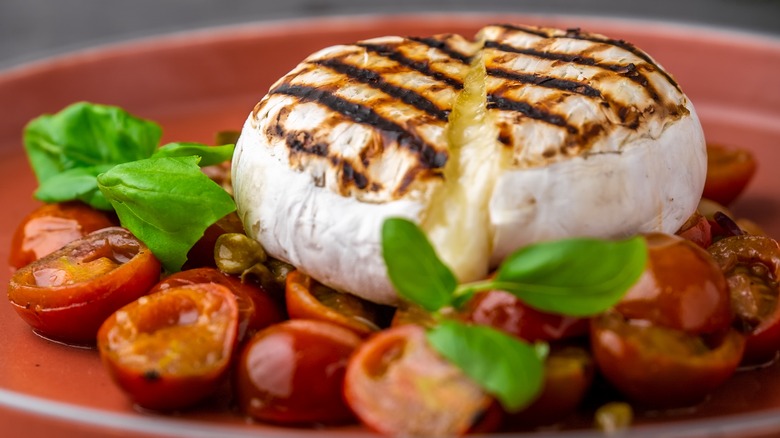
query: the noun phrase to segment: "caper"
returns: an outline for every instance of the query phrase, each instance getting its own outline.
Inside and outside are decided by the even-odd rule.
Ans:
[[[267,258],[266,254],[259,242],[241,233],[226,233],[218,237],[215,246],[214,252],[215,262],[218,268],[223,272],[230,274],[242,274],[253,266],[257,264],[265,262]]]

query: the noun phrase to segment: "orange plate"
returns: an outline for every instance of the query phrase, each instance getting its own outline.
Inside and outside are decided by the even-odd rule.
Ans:
[[[452,31],[470,36],[482,25],[498,21],[582,28],[629,40],[650,53],[674,75],[694,102],[710,141],[749,147],[758,157],[760,170],[744,196],[733,208],[738,214],[751,217],[775,237],[780,236],[780,173],[772,167],[780,162],[780,39],[653,22],[557,16],[420,15],[414,16],[333,18],[259,24],[178,34],[88,50],[0,72],[0,100],[4,108],[0,123],[0,174],[3,181],[0,244],[0,260],[7,260],[11,233],[21,218],[37,204],[30,198],[35,184],[21,145],[21,132],[26,121],[44,112],[55,112],[75,101],[84,100],[121,106],[134,113],[160,122],[164,128],[164,140],[211,142],[217,130],[240,129],[244,120],[275,79],[288,71],[308,54],[327,45],[392,34],[421,36]],[[35,336],[5,302],[0,303],[0,421],[4,436],[81,436],[210,436],[233,437],[255,436],[292,437],[304,433],[324,437],[369,435],[359,427],[305,431],[252,424],[224,409],[204,409],[175,416],[163,416],[136,412],[110,380],[99,362],[98,352],[61,346]],[[678,436],[780,432],[780,365],[738,375],[703,405],[691,411],[638,420],[631,437],[669,433]],[[584,418],[561,431],[540,433],[532,436],[578,437],[599,436]],[[7,283],[8,271],[1,269],[0,283]]]

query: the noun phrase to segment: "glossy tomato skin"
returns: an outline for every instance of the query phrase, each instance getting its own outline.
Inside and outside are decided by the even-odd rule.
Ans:
[[[468,303],[464,312],[465,319],[478,324],[491,326],[529,342],[544,341],[554,341],[587,335],[589,326],[587,319],[547,313],[532,308],[510,293],[503,291],[489,291],[476,294]]]
[[[729,285],[732,307],[735,311],[735,326],[747,336],[746,352],[743,362],[747,364],[760,364],[774,359],[780,349],[780,269],[780,246],[777,241],[765,236],[739,235],[722,239],[711,246],[709,251],[725,273]]]
[[[727,206],[742,193],[754,175],[757,167],[756,159],[751,152],[744,148],[728,147],[718,144],[707,144],[708,166],[704,189],[702,196]]]
[[[481,432],[488,432],[498,424],[493,414],[496,402],[457,367],[443,359],[428,346],[424,328],[413,324],[403,324],[380,332],[370,337],[358,349],[350,360],[345,378],[344,389],[345,398],[354,412],[366,426],[382,434],[392,436],[458,436],[476,428]],[[487,417],[490,425],[480,422]]]
[[[215,393],[226,377],[235,348],[238,330],[238,307],[233,293],[224,286],[212,282],[174,287],[142,297],[119,310],[106,320],[98,332],[98,348],[103,362],[113,379],[135,404],[147,409],[168,411],[186,408],[194,405]]]
[[[128,231],[117,226],[96,231],[16,271],[9,282],[8,297],[13,308],[34,330],[45,337],[68,343],[94,343],[97,330],[106,318],[119,308],[145,294],[159,280],[161,265],[148,248]]]
[[[45,204],[39,207],[25,217],[14,232],[10,248],[9,263],[13,268],[18,269],[94,231],[117,225],[117,221],[111,214],[98,210],[79,202]]]
[[[591,319],[591,343],[593,354],[599,369],[609,382],[632,401],[645,407],[660,408],[688,407],[700,402],[712,391],[734,374],[741,360],[745,344],[744,336],[734,330],[729,330],[718,339],[708,340],[677,330],[626,319],[617,312],[611,311]]]
[[[355,296],[338,292],[320,284],[307,275],[295,270],[287,274],[285,293],[286,307],[290,318],[315,319],[330,322],[352,330],[361,336],[365,337],[379,330],[383,309],[379,306]]]
[[[252,282],[243,282],[239,278],[224,273],[214,268],[202,267],[173,273],[159,282],[151,289],[150,293],[190,284],[215,283],[227,287],[235,295],[239,311],[239,341],[273,324],[283,321],[286,315],[282,306],[260,285]]]
[[[336,424],[354,421],[354,416],[344,401],[342,391],[345,370],[348,359],[361,342],[361,338],[351,330],[324,321],[300,319],[294,319],[273,325],[255,334],[242,349],[234,376],[234,388],[239,408],[246,415],[256,420],[280,424]]]
[[[657,233],[645,234],[648,247],[648,266],[636,284],[628,291],[615,308],[626,318],[646,320],[656,325],[684,331],[693,334],[707,334],[725,331],[730,325],[732,318],[728,288],[725,277],[717,264],[706,251],[689,241],[677,236]]]

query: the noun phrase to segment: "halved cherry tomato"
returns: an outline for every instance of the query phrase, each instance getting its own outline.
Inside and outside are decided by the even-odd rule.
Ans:
[[[383,434],[394,436],[451,436],[462,435],[476,426],[495,405],[493,399],[459,369],[436,354],[428,345],[424,329],[418,325],[407,324],[391,328],[375,334],[359,347],[354,356],[350,359],[344,383],[344,394],[350,407],[366,426]]]
[[[464,316],[468,320],[478,324],[488,325],[518,337],[529,342],[544,341],[552,341],[588,335],[588,319],[542,312],[528,306],[515,296],[507,292],[501,291],[490,291],[477,294],[469,302],[466,307]]]
[[[743,148],[729,147],[717,144],[707,144],[708,160],[707,174],[703,193],[703,197],[713,200],[721,204],[728,205],[740,195],[752,178],[756,170],[756,161],[751,152]]]
[[[516,413],[507,414],[505,424],[514,429],[525,429],[562,422],[579,407],[592,384],[595,374],[595,363],[588,351],[584,348],[572,345],[553,345],[545,361],[545,378],[543,390],[536,400],[529,406],[521,411]]]
[[[233,276],[223,273],[215,268],[204,267],[177,272],[162,280],[153,287],[149,293],[190,284],[213,283],[223,285],[232,291],[236,298],[239,314],[239,341],[251,336],[256,332],[273,324],[283,321],[285,317],[284,309],[260,285],[253,283],[246,283]]]
[[[354,331],[361,336],[367,336],[379,330],[382,309],[377,305],[353,295],[338,292],[323,285],[302,272],[296,270],[287,275],[285,296],[288,314],[292,318],[314,319],[326,321],[336,324]]]
[[[25,217],[14,232],[11,243],[9,261],[11,266],[18,269],[94,231],[116,225],[116,220],[107,213],[93,208],[80,202],[45,204],[39,207]]]
[[[145,294],[159,280],[161,265],[148,248],[128,231],[118,227],[111,227],[94,232],[16,271],[9,282],[8,297],[15,311],[37,332],[46,337],[69,343],[94,343],[97,330],[106,318],[119,308]]]
[[[763,236],[740,235],[722,239],[711,246],[709,251],[725,273],[729,287],[732,307],[735,313],[735,325],[739,330],[747,335],[747,341],[744,362],[751,364],[766,362],[775,358],[780,348],[780,257],[780,247],[774,239]]]
[[[735,330],[730,330],[721,336],[708,339],[679,330],[650,324],[646,321],[627,319],[617,311],[610,311],[591,320],[591,346],[598,368],[610,383],[631,400],[641,405],[656,408],[665,408],[690,406],[703,400],[709,393],[728,379],[735,371],[741,360],[745,343],[744,337]]]
[[[712,234],[711,225],[707,218],[705,217],[697,210],[687,220],[675,234],[679,236],[691,241],[701,247],[705,249],[712,243]]]
[[[175,410],[194,405],[215,392],[227,374],[237,338],[238,310],[234,295],[228,288],[214,283],[204,283],[174,287],[140,298],[112,314],[101,327],[98,334],[98,347],[103,362],[114,380],[127,394],[132,401],[144,408],[158,410]]]
[[[284,424],[338,423],[353,421],[354,417],[342,398],[342,389],[347,361],[361,341],[360,337],[350,330],[324,321],[296,319],[270,326],[259,332],[245,345],[240,356],[235,377],[235,388],[238,404],[243,413],[258,420]]]
[[[677,236],[657,233],[644,235],[648,245],[648,265],[638,282],[628,291],[615,308],[619,312],[628,319],[645,320],[652,324],[683,331],[693,334],[707,334],[723,332],[730,326],[732,319],[728,289],[725,278],[720,268],[706,251],[689,241]]]

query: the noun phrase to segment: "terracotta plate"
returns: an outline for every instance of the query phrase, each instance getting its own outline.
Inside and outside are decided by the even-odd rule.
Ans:
[[[167,140],[211,142],[217,130],[240,128],[246,116],[276,78],[287,72],[307,54],[328,45],[390,34],[423,36],[447,31],[471,35],[482,25],[493,22],[510,22],[584,28],[631,41],[649,52],[676,77],[695,104],[709,140],[749,147],[758,155],[761,169],[746,194],[734,208],[739,215],[751,217],[775,236],[780,236],[780,172],[773,168],[780,163],[780,40],[707,28],[692,28],[652,22],[615,21],[565,17],[456,16],[350,17],[262,24],[179,34],[84,51],[0,73],[0,101],[3,107],[0,119],[0,201],[0,259],[7,260],[11,232],[22,217],[37,205],[30,196],[35,185],[21,146],[21,132],[26,121],[44,112],[55,112],[73,102],[82,100],[119,105],[138,115],[161,122]],[[0,419],[3,436],[61,436],[257,436],[298,436],[302,433],[323,436],[353,436],[369,434],[358,427],[324,430],[299,430],[252,424],[225,409],[206,409],[168,417],[135,411],[105,374],[95,351],[61,346],[35,336],[3,300],[0,304]],[[695,410],[640,418],[631,436],[684,436],[780,433],[780,365],[740,374]],[[533,434],[561,437],[600,436],[583,422],[558,431]],[[8,270],[0,270],[0,284],[8,281]]]

